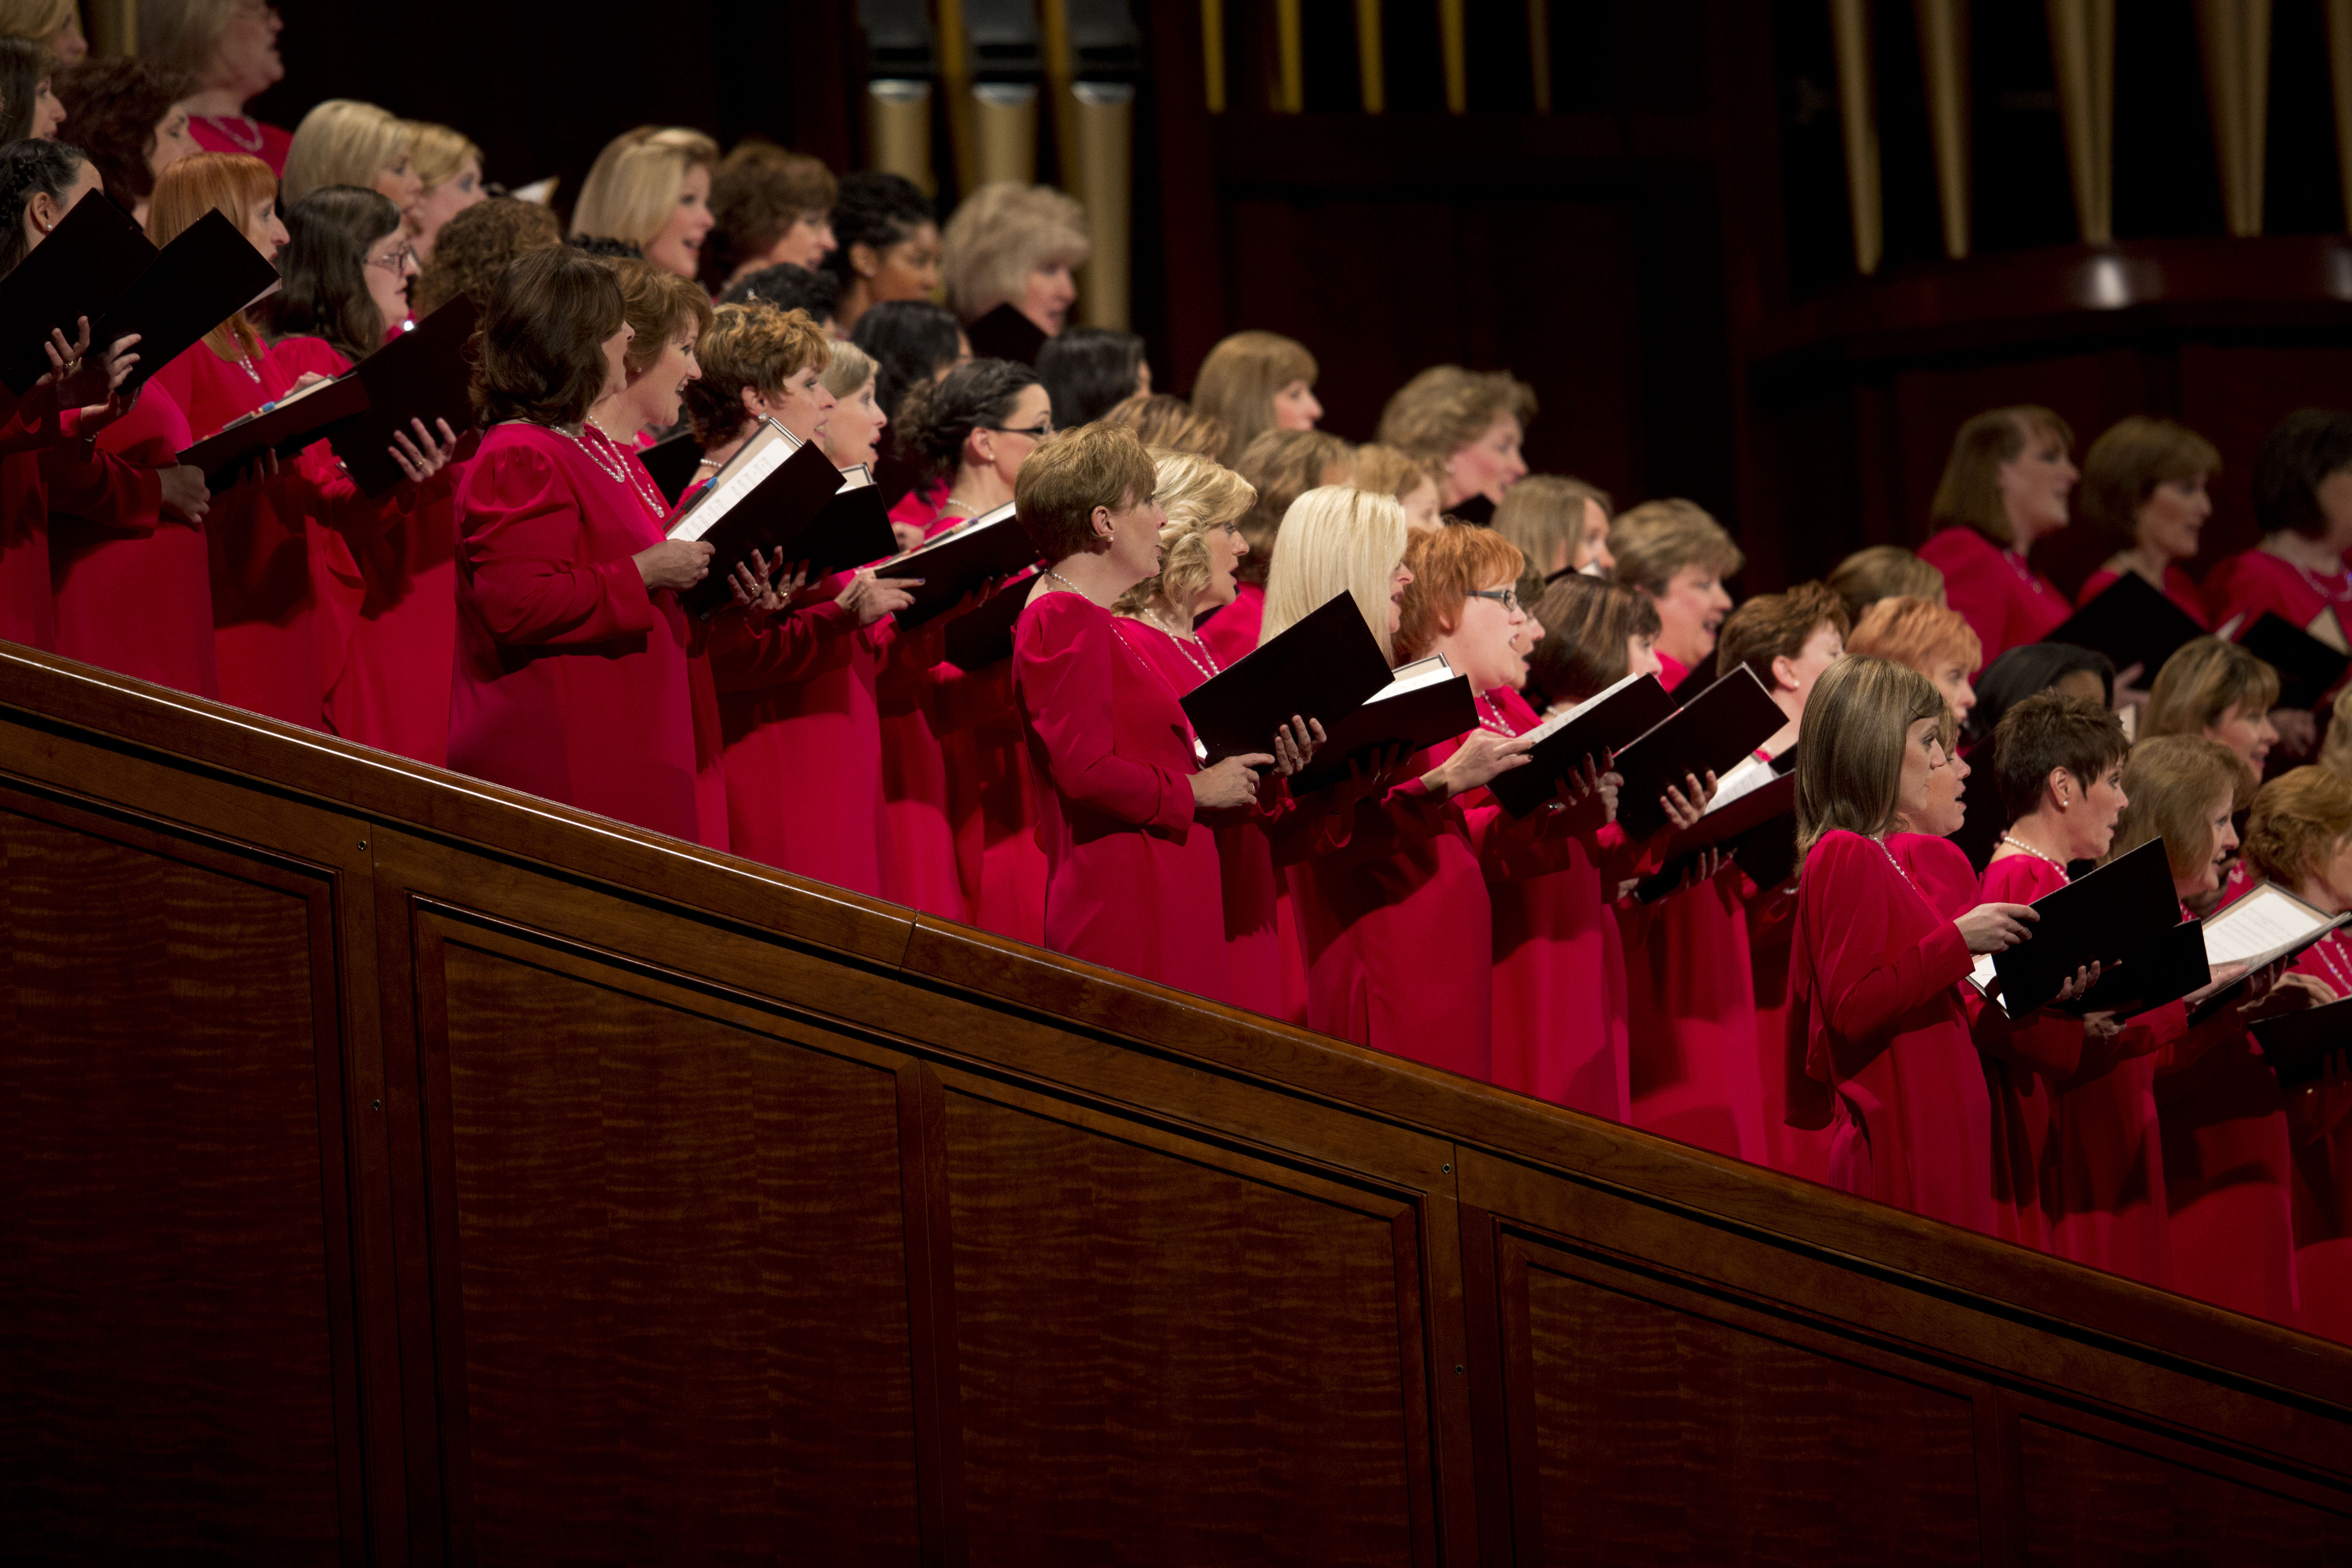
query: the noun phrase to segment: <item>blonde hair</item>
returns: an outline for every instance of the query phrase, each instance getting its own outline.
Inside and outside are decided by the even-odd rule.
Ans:
[[[1490,526],[1517,546],[1535,568],[1548,577],[1554,569],[1549,564],[1559,545],[1567,545],[1567,566],[1576,566],[1584,532],[1586,503],[1597,504],[1606,517],[1612,509],[1607,493],[1583,481],[1562,476],[1535,475],[1511,485],[1496,509]]]
[[[1795,801],[1801,858],[1829,831],[1843,829],[1873,837],[1884,833],[1894,821],[1900,803],[1901,773],[1909,729],[1921,720],[1940,720],[1946,712],[1944,699],[1933,682],[1907,666],[1867,656],[1840,659],[1821,676],[1806,706],[1804,743],[1798,748]]]
[[[1199,592],[1211,577],[1208,552],[1210,532],[1239,520],[1253,505],[1257,493],[1248,482],[1211,458],[1163,448],[1150,448],[1157,476],[1152,498],[1168,517],[1159,534],[1162,563],[1160,574],[1129,589],[1113,606],[1121,613],[1139,616],[1156,596],[1164,596],[1172,606]]]
[[[1021,300],[1029,273],[1060,265],[1075,268],[1086,262],[1092,247],[1084,228],[1084,210],[1076,200],[1047,186],[1000,182],[981,185],[960,205],[942,231],[941,270],[948,304],[961,321],[971,321],[1000,305]]]
[[[242,153],[198,153],[173,162],[158,177],[150,202],[146,236],[158,247],[167,244],[212,211],[219,211],[243,234],[249,209],[278,193],[278,181],[262,160]],[[208,332],[204,342],[225,360],[259,352],[259,338],[242,310]]]
[[[1352,596],[1385,656],[1394,658],[1389,626],[1391,578],[1404,556],[1409,534],[1402,506],[1394,500],[1339,484],[1313,489],[1299,496],[1285,514],[1266,583],[1260,642],[1264,644],[1342,592]]]
[[[1959,614],[1923,598],[1895,597],[1876,600],[1854,624],[1846,642],[1849,653],[1887,658],[1926,673],[1943,656],[1950,656],[1971,676],[1983,665],[1981,638]]]
[[[373,103],[333,98],[315,105],[298,124],[286,157],[281,196],[289,205],[327,185],[349,185],[372,189],[377,175],[407,155],[411,128]]]
[[[1710,567],[1723,578],[1736,574],[1744,565],[1744,554],[1725,530],[1703,509],[1686,500],[1668,499],[1642,503],[1620,514],[1611,524],[1608,542],[1617,581],[1660,597],[1676,573],[1691,564]]]
[[[1350,482],[1360,489],[1389,495],[1401,501],[1426,483],[1442,489],[1436,473],[1427,461],[1392,447],[1373,443],[1356,448]]]
[[[2105,861],[2112,861],[2159,837],[2165,842],[2168,860],[2175,880],[2189,880],[2213,858],[2214,837],[2206,810],[2216,795],[2227,788],[2232,808],[2244,805],[2252,792],[2252,773],[2227,745],[2198,735],[2172,734],[2142,739],[2125,759],[2122,784],[2129,802],[2119,817]]]
[[[2331,720],[2318,759],[2319,764],[2330,768],[2352,781],[2352,687],[2338,694],[2332,706]]]
[[[876,376],[877,363],[856,344],[845,340],[831,340],[828,363],[819,382],[837,398],[845,397],[855,393]]]
[[[2189,641],[2168,659],[2151,686],[2144,735],[2200,735],[2233,706],[2243,711],[2267,713],[2279,699],[2279,678],[2273,667],[2234,644],[2207,636]]]
[[[1312,385],[1319,374],[1316,360],[1303,344],[1277,333],[1252,330],[1231,334],[1213,347],[1195,377],[1192,401],[1197,409],[1223,422],[1230,433],[1223,460],[1232,465],[1257,437],[1275,426],[1273,399],[1284,387],[1301,380]]]
[[[2036,436],[2053,437],[2062,447],[2072,447],[2074,437],[2070,427],[2053,410],[2037,405],[2017,405],[1987,411],[1971,417],[1958,428],[1931,504],[1931,521],[1936,529],[1964,524],[2002,546],[2013,542],[2014,533],[1999,487],[1999,468],[2018,457]]]
[[[1132,428],[1148,447],[1173,449],[1221,460],[1230,445],[1224,422],[1201,412],[1172,395],[1156,394],[1121,402],[1103,416],[1105,422]]]
[[[692,167],[716,168],[720,149],[709,136],[688,127],[640,126],[614,138],[600,153],[583,182],[572,216],[572,231],[588,237],[618,239],[642,246],[653,239],[668,224]]]
[[[203,84],[221,38],[236,14],[239,0],[137,0],[136,32],[139,57],[160,70],[181,72]]]
[[[68,21],[78,16],[78,0],[0,0],[0,37],[19,37],[46,46],[62,31]]]
[[[1538,408],[1533,388],[1505,372],[1476,373],[1456,365],[1437,365],[1420,373],[1390,398],[1380,419],[1377,439],[1428,459],[1444,459],[1475,441],[1504,414],[1513,415],[1524,428],[1533,419]]]
[[[2290,889],[2322,867],[2352,831],[2352,782],[2328,767],[2307,765],[2291,770],[2260,787],[2242,841],[2246,861],[2262,875]]]
[[[480,147],[449,126],[432,122],[408,121],[411,166],[428,192],[454,178],[469,160],[478,167],[484,160]]]

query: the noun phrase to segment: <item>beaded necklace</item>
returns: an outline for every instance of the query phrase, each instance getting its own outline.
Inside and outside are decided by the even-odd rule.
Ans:
[[[1181,633],[1147,605],[1143,614],[1154,626],[1165,633],[1205,679],[1222,672],[1222,666],[1217,662],[1213,651],[1194,634]]]
[[[2072,882],[2066,872],[2065,863],[2030,846],[2008,833],[2004,832],[1999,836],[1999,842],[2015,848],[2022,853],[2049,864],[2057,868],[2064,881]]]
[[[583,425],[583,432],[593,431],[612,454],[609,458],[583,437],[555,426],[544,426],[570,440],[590,458],[597,468],[646,505],[656,518],[666,515],[667,509],[663,505],[657,490],[651,490],[640,475],[634,471],[626,457],[603,430],[591,422]]]
[[[1516,738],[1516,731],[1512,729],[1497,709],[1491,705],[1486,693],[1478,693],[1476,699],[1480,726],[1507,739]]]
[[[265,142],[260,123],[249,116],[196,116],[217,131],[226,140],[247,153],[258,153]],[[246,132],[235,127],[240,124],[252,127],[250,142],[247,140]]]
[[[2335,983],[2339,998],[2352,997],[2352,974],[2347,974],[2338,963],[2333,951],[2338,944],[2338,937],[2332,935],[2315,945],[2312,951],[2318,956]]]

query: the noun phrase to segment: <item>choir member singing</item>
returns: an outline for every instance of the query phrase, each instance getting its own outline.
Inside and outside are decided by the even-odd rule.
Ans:
[[[1429,465],[1401,449],[1374,443],[1357,448],[1349,479],[1357,488],[1391,496],[1404,508],[1409,529],[1418,531],[1441,526],[1438,506],[1440,489],[1435,472]],[[1504,535],[1527,552],[1525,544],[1507,531]]]
[[[1353,449],[1340,438],[1324,432],[1276,429],[1261,433],[1243,454],[1235,471],[1255,489],[1257,500],[1240,525],[1249,551],[1239,571],[1237,597],[1205,624],[1203,634],[1222,659],[1234,663],[1260,643],[1266,580],[1283,522],[1293,502],[1310,489],[1346,483],[1351,468]]]
[[[1255,330],[1231,334],[1213,347],[1195,377],[1191,404],[1201,414],[1223,424],[1228,444],[1213,456],[1238,470],[1244,451],[1268,430],[1315,431],[1324,412],[1312,389],[1319,373],[1313,355],[1302,343],[1279,334]]]
[[[1611,527],[1607,548],[1615,562],[1615,580],[1646,594],[1658,608],[1662,626],[1657,650],[1662,668],[1659,679],[1671,691],[1700,667],[1711,667],[1717,633],[1733,603],[1722,582],[1742,570],[1745,556],[1729,536],[1706,511],[1688,500],[1668,500],[1643,503],[1617,516]]]
[[[844,279],[836,317],[837,330],[853,334],[866,310],[877,304],[891,301],[930,301],[940,284],[940,236],[932,205],[911,182],[899,175],[876,171],[852,174],[840,181],[831,222],[838,247],[824,258],[824,265]]]
[[[421,201],[424,186],[410,160],[410,128],[383,109],[364,102],[337,99],[320,103],[302,118],[287,155],[283,196],[290,204],[330,185],[352,185],[373,190],[389,199],[406,219]]]
[[[1979,700],[1971,682],[1983,663],[1979,637],[1960,614],[1922,598],[1895,597],[1877,600],[1853,626],[1848,647],[1855,654],[1885,658],[1909,666],[1934,682],[1958,722],[1965,726]]]
[[[814,271],[837,246],[829,218],[839,192],[835,178],[818,159],[759,140],[745,140],[729,153],[713,177],[709,203],[715,226],[705,245],[702,277],[713,293],[721,293],[741,279],[779,264],[792,264]]]
[[[1492,527],[1521,549],[1534,571],[1548,581],[1572,571],[1605,574],[1614,572],[1615,562],[1607,546],[1612,509],[1608,494],[1580,479],[1539,474],[1510,486],[1495,512]]]
[[[1885,840],[1899,812],[1915,819],[1928,811],[1935,775],[1950,765],[1939,740],[1947,706],[1933,684],[1912,669],[1885,660],[1851,657],[1830,668],[1814,689],[1797,768],[1796,805],[1801,863],[1791,964],[1788,1044],[1792,1074],[1790,1115],[1801,1125],[1832,1126],[1831,1181],[1845,1190],[1990,1234],[1997,1230],[1989,1156],[1990,1124],[1985,1085],[1958,988],[1979,952],[1999,952],[2027,937],[2034,912],[2018,904],[1981,903],[1955,919],[1936,906],[1898,864]]]
[[[1379,425],[1379,439],[1438,465],[1443,479],[1440,510],[1474,521],[1487,521],[1509,488],[1529,471],[1520,451],[1526,427],[1538,412],[1533,388],[1505,372],[1475,373],[1454,365],[1438,365],[1420,373],[1388,400]]]
[[[1077,296],[1073,273],[1091,254],[1082,209],[1074,199],[1047,186],[999,182],[980,186],[961,204],[941,233],[940,268],[948,305],[968,327],[1001,306],[1010,305],[1047,339],[1062,331]]]
[[[1958,430],[1932,502],[1933,533],[1918,553],[1944,574],[1947,601],[1977,631],[1985,658],[1993,658],[2012,647],[2039,640],[2066,619],[2069,607],[2061,593],[2028,563],[2035,541],[2068,524],[2070,496],[2080,475],[2069,456],[2073,437],[2066,424],[2049,409],[2025,405],[1990,410],[1969,418]]]
[[[184,100],[191,115],[190,132],[203,151],[258,156],[276,178],[284,169],[291,134],[247,114],[247,103],[283,79],[284,71],[277,42],[284,23],[275,6],[254,0],[142,0],[137,10],[136,43],[141,58],[158,69],[194,79],[198,89]]]
[[[61,72],[56,87],[72,127],[72,139],[100,169],[107,195],[143,226],[155,178],[173,163],[200,149],[189,132],[189,114],[184,103],[186,79],[165,76],[137,58],[117,57],[85,60]]]
[[[409,241],[420,263],[429,264],[441,231],[457,215],[490,198],[483,179],[483,153],[474,142],[448,126],[415,121],[407,124],[411,166],[421,185],[421,196],[406,215]]]
[[[2280,689],[2277,672],[2267,663],[2236,645],[2215,637],[2201,637],[2184,645],[2169,658],[2152,685],[2144,735],[2197,735],[2226,744],[2258,780],[2279,733],[2270,716]]]
[[[708,573],[711,545],[665,539],[638,489],[649,483],[626,452],[587,419],[593,405],[625,385],[625,357],[631,339],[620,288],[601,261],[559,247],[521,257],[499,281],[478,333],[473,388],[477,411],[488,427],[459,493],[458,649],[451,698],[449,765],[460,771],[690,841],[697,837],[696,759],[687,664],[689,628],[677,595]]]
[[[2342,619],[2352,602],[2352,568],[2347,568],[2345,552],[2352,547],[2352,413],[2305,408],[2289,415],[2268,434],[2257,458],[2253,476],[2253,511],[2263,535],[2260,545],[2215,563],[2203,581],[2204,598],[2214,625],[2251,621],[2268,610],[2341,649],[2347,643]]]
[[[2101,434],[2085,454],[2078,504],[2084,522],[2116,542],[2117,548],[2083,584],[2076,602],[2084,605],[2129,571],[2165,595],[2200,626],[2210,626],[2203,595],[2184,565],[2199,553],[2202,528],[2213,510],[2207,482],[2221,467],[2219,454],[2207,439],[2173,421],[2136,416],[2123,419]]]
[[[1883,599],[1896,597],[1919,598],[1943,607],[1947,604],[1943,573],[1904,547],[1890,545],[1870,546],[1846,556],[1828,575],[1826,582],[1843,596],[1852,621],[1858,623],[1869,607]]]
[[[583,184],[572,218],[573,231],[588,237],[622,242],[665,269],[690,279],[698,274],[702,247],[715,223],[708,203],[719,149],[709,136],[689,128],[641,126],[614,138],[602,150]]]
[[[65,107],[54,89],[55,59],[44,49],[26,38],[0,37],[0,144],[25,139],[54,140],[65,120]]]

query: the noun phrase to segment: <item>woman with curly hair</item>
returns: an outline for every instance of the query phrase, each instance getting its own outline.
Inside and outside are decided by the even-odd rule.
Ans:
[[[509,197],[494,197],[449,219],[436,237],[434,256],[409,289],[414,315],[420,321],[461,294],[486,307],[504,270],[526,252],[562,243],[561,225],[547,206]]]
[[[837,247],[824,256],[823,265],[844,280],[835,317],[836,331],[852,334],[866,311],[877,304],[898,300],[929,300],[940,287],[941,238],[933,205],[913,183],[898,174],[873,171],[852,174],[839,181],[831,226]]]
[[[143,225],[156,177],[174,162],[199,150],[189,132],[189,115],[180,101],[189,89],[187,79],[168,76],[135,58],[89,58],[59,73],[56,89],[74,129],[74,139],[100,171],[106,195]]]

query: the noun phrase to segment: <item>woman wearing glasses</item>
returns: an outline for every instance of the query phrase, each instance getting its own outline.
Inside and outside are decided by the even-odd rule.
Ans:
[[[896,650],[884,679],[888,789],[895,808],[923,798],[933,772],[924,748],[939,745],[961,886],[971,921],[996,933],[1032,942],[1043,942],[1046,863],[1035,841],[1028,763],[1004,661],[964,678],[939,666],[935,639],[917,639]],[[913,463],[915,487],[894,517],[919,521],[928,536],[1013,501],[1014,479],[1031,453],[1053,433],[1049,395],[1030,367],[993,358],[958,363],[935,383],[914,384],[894,416],[899,449]],[[922,509],[919,500],[944,479],[945,492],[934,508]],[[929,624],[943,634],[947,615]]]
[[[326,721],[335,733],[436,765],[446,761],[450,668],[446,653],[456,640],[455,498],[464,465],[454,461],[414,495],[352,510],[352,525],[338,530],[356,574],[347,581],[338,571],[329,600],[341,609],[341,637],[321,640],[320,675]],[[287,244],[279,258],[283,287],[266,304],[264,335],[275,358],[295,375],[340,376],[393,336],[407,312],[407,289],[416,270],[397,205],[377,191],[331,184],[292,203],[286,211]],[[437,444],[454,454],[461,438],[444,421]],[[421,452],[436,445],[420,430]]]

